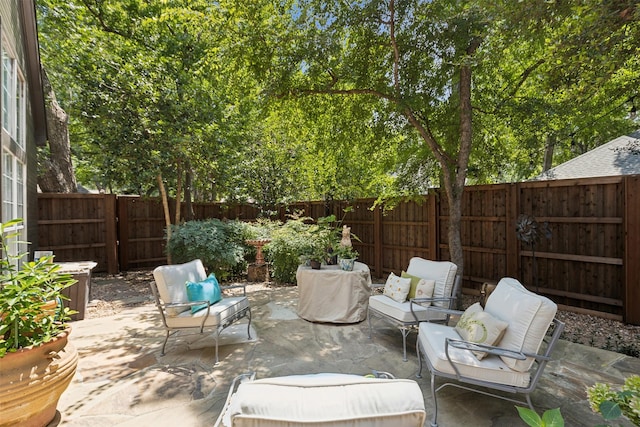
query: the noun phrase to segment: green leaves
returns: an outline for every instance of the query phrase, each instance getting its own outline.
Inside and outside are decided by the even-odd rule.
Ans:
[[[0,357],[23,347],[41,345],[65,329],[64,321],[72,314],[68,307],[61,307],[62,291],[76,282],[70,274],[59,273],[61,266],[53,263],[53,257],[43,257],[36,261],[20,261],[29,254],[25,253],[11,255],[20,235],[22,219],[16,219],[0,225],[0,246],[2,254],[0,261]],[[58,309],[45,309],[44,305],[52,302]]]
[[[532,427],[564,427],[564,421],[559,408],[552,409],[545,411],[541,417],[534,411],[528,408],[520,407],[516,406],[519,415],[526,424]]]

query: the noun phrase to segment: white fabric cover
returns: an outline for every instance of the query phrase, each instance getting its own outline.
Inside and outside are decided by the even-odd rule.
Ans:
[[[347,426],[401,427],[405,426],[422,427],[426,416],[424,402],[421,390],[415,381],[406,379],[382,379],[343,374],[311,374],[265,379],[242,383],[234,394],[222,419],[223,427],[263,427],[300,425],[304,424],[327,427]]]
[[[225,323],[224,321],[249,306],[248,298],[245,295],[240,297],[233,297],[225,298],[210,306],[210,312],[209,316],[203,326],[215,327]],[[166,316],[167,326],[173,328],[198,327],[202,324],[203,316],[207,316],[207,309],[205,308],[192,314],[190,310],[185,311],[175,316]]]
[[[517,280],[513,278],[502,278],[489,297],[484,310],[495,317],[509,323],[504,335],[500,341],[499,346],[510,350],[537,353],[548,329],[553,320],[557,310],[557,305],[547,298],[529,291]],[[534,362],[533,357],[525,360],[518,360],[511,358],[503,357],[504,362],[511,368],[523,372],[529,370]]]
[[[188,301],[186,286],[186,281],[199,282],[207,278],[206,272],[201,260],[197,259],[183,264],[167,265],[160,266],[154,269],[153,273],[160,297],[165,304],[172,303],[183,303]],[[189,306],[176,308],[172,306],[166,309],[168,316],[176,316],[185,311],[190,310]]]
[[[410,302],[406,301],[399,303],[384,295],[372,295],[369,299],[369,308],[376,311],[391,317],[403,323],[415,323],[415,319],[411,313]],[[433,311],[429,311],[426,307],[414,304],[413,308],[419,320],[420,321],[444,319],[444,315]]]
[[[365,263],[355,262],[353,271],[345,271],[334,265],[322,266],[321,270],[315,270],[305,266],[299,266],[296,275],[299,296],[297,312],[300,317],[311,322],[350,323],[360,322],[366,318],[368,305],[368,299],[371,292],[371,279],[369,267]]]
[[[494,355],[490,355],[481,360],[477,359],[471,351],[453,348],[449,346],[449,354],[462,376],[499,384],[505,384],[520,387],[528,387],[530,380],[529,372],[522,372],[510,369],[501,358]],[[455,375],[455,371],[445,355],[445,338],[462,339],[453,327],[435,323],[424,322],[420,324],[418,338],[427,358],[434,370]]]
[[[456,264],[448,261],[432,261],[417,257],[413,257],[410,261],[406,272],[411,275],[420,277],[426,279],[435,280],[435,286],[433,294],[433,298],[450,297],[453,289],[457,268]],[[448,308],[449,302],[435,302],[433,305]]]

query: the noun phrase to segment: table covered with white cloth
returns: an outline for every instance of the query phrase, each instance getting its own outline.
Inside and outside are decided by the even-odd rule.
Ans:
[[[306,266],[299,266],[296,275],[299,294],[298,309],[298,315],[303,319],[314,322],[341,323],[356,323],[366,319],[371,286],[371,280],[370,271],[367,264],[356,262],[353,271],[343,271],[336,265],[322,265],[322,269],[316,270]]]

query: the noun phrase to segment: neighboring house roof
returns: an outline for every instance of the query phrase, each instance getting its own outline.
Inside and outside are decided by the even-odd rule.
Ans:
[[[545,180],[598,177],[640,174],[640,129],[628,135],[621,136],[613,140],[540,174],[534,180]]]

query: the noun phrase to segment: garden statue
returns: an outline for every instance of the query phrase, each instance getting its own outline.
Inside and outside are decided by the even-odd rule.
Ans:
[[[342,234],[342,238],[340,244],[340,245],[346,247],[351,247],[352,245],[351,239],[350,236],[350,228],[345,225],[343,225]]]

